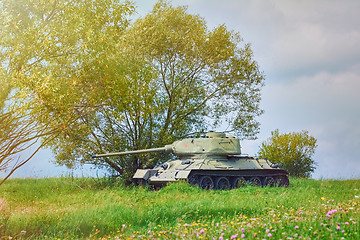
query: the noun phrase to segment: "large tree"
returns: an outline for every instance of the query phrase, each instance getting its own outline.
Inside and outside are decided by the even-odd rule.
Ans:
[[[201,17],[187,13],[186,7],[174,7],[164,1],[159,1],[150,13],[127,27],[126,15],[132,10],[128,5],[114,4],[118,1],[93,1],[89,4],[75,4],[71,7],[56,0],[52,6],[62,6],[53,19],[47,20],[42,29],[37,29],[43,37],[39,39],[32,36],[22,35],[26,46],[31,46],[35,43],[35,50],[39,48],[37,58],[30,54],[26,61],[17,61],[9,66],[11,70],[22,69],[9,74],[20,83],[26,82],[26,86],[20,85],[21,89],[25,89],[33,94],[31,99],[39,105],[36,112],[38,121],[53,126],[62,126],[61,134],[51,143],[58,163],[73,166],[77,164],[89,163],[108,168],[125,177],[130,177],[136,168],[152,167],[161,161],[157,155],[150,159],[148,155],[106,159],[92,159],[90,154],[106,152],[156,147],[169,143],[192,132],[204,130],[226,124],[242,138],[255,138],[260,126],[256,119],[263,111],[259,108],[260,92],[264,78],[253,58],[249,44],[244,44],[238,33],[230,31],[223,25],[211,30],[207,29],[206,22]],[[15,43],[13,55],[17,57],[16,52],[20,53],[28,49],[15,50],[24,45],[9,39],[9,43]],[[43,25],[39,22],[32,23],[24,29],[31,29]],[[53,12],[51,7],[42,18],[46,19]],[[62,29],[58,26],[62,22]]]
[[[289,172],[290,175],[296,177],[310,177],[311,173],[315,170],[315,162],[313,158],[317,144],[316,145],[317,140],[306,131],[279,134],[279,130],[276,130],[271,133],[271,137],[266,141],[263,142],[260,148],[258,153],[259,157],[266,158],[275,163],[281,163],[282,167]]]
[[[197,15],[188,14],[185,7],[174,8],[164,1],[159,1],[151,12],[145,17],[136,21],[126,32],[121,47],[125,53],[145,62],[155,70],[157,86],[157,103],[161,125],[160,130],[162,136],[167,134],[180,136],[190,130],[197,124],[204,127],[205,117],[217,125],[224,121],[242,138],[253,138],[258,133],[259,125],[255,118],[263,112],[259,109],[260,89],[263,83],[263,76],[259,71],[257,64],[252,58],[252,52],[249,44],[243,44],[240,34],[228,30],[222,25],[212,30],[208,30],[205,20]]]

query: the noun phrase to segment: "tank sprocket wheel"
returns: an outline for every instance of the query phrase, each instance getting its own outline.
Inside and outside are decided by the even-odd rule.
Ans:
[[[209,176],[201,176],[199,179],[199,186],[200,188],[209,190],[214,189],[214,183],[213,179]]]
[[[194,186],[199,184],[199,177],[196,175],[190,175],[188,179],[188,183],[191,185],[195,185]]]
[[[252,187],[253,186],[261,187],[262,185],[261,179],[258,177],[251,177],[249,181],[249,183]]]
[[[276,179],[275,184],[276,186],[281,187],[288,187],[289,185],[289,180],[287,176],[278,176]]]
[[[272,177],[266,177],[264,181],[264,182],[263,186],[266,187],[266,186],[270,187],[274,187],[276,183],[274,178]]]
[[[229,190],[231,186],[230,183],[229,179],[226,177],[218,177],[216,180],[215,184],[215,188],[218,190]]]
[[[144,179],[136,179],[135,184],[136,186],[140,186],[144,187],[148,185],[148,181]]]
[[[244,187],[248,184],[247,183],[244,177],[237,177],[233,180],[232,184],[232,188],[237,188]]]

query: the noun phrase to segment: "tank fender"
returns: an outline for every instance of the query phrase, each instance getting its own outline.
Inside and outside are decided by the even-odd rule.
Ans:
[[[157,170],[151,169],[137,169],[137,170],[134,175],[133,178],[134,179],[143,179],[147,181],[150,177],[154,176],[157,172]]]
[[[187,180],[190,173],[190,170],[180,170],[182,171],[178,171],[176,175],[176,179],[181,180]]]

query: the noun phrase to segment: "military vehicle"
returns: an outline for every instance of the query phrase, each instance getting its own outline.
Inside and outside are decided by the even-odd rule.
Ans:
[[[288,172],[279,168],[279,164],[273,164],[266,159],[261,159],[241,154],[240,140],[221,132],[209,132],[199,138],[188,138],[174,142],[173,144],[160,148],[147,149],[123,152],[94,155],[93,157],[105,157],[156,152],[172,153],[177,158],[168,161],[152,169],[138,169],[133,177],[136,184],[140,185],[144,185],[148,184],[153,187],[160,187],[174,181],[183,180],[204,189],[230,189],[239,187],[248,184],[255,186],[282,186],[286,187],[289,185]]]

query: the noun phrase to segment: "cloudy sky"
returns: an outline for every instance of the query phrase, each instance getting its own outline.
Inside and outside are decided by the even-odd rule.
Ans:
[[[255,155],[261,143],[270,137],[271,131],[278,129],[282,132],[292,132],[306,130],[318,140],[318,147],[314,158],[318,165],[313,175],[314,178],[335,178],[339,179],[360,178],[360,97],[358,92],[360,88],[360,16],[358,12],[360,8],[360,1],[356,0],[273,0],[172,0],[173,5],[187,5],[189,13],[198,14],[205,19],[210,29],[222,24],[226,25],[228,29],[240,32],[245,42],[250,43],[254,52],[254,58],[258,63],[266,78],[262,94],[262,108],[266,111],[259,119],[261,126],[261,131],[256,141],[243,141],[242,146],[242,152]],[[18,177],[31,176],[39,177],[66,174],[66,170],[49,164],[49,152],[43,151],[30,162],[27,167],[19,170],[14,176]],[[151,10],[156,0],[136,0],[138,16],[143,16]],[[92,172],[86,168],[82,174],[86,175]]]

